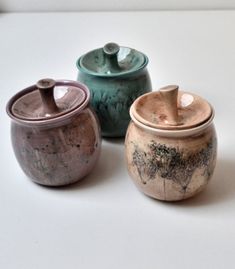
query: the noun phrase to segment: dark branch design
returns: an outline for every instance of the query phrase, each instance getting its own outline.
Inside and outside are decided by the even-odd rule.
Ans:
[[[145,152],[139,148],[135,143],[134,146],[134,150],[132,158],[133,165],[136,166],[139,175],[142,183],[145,184],[150,180],[154,180],[158,176],[164,179],[173,181],[181,186],[183,192],[185,192],[189,184],[196,169],[204,167],[204,172],[203,176],[209,178],[212,169],[210,164],[213,160],[213,149],[215,148],[213,145],[214,141],[212,140],[206,145],[206,147],[197,152],[188,154],[174,147],[169,147],[164,144],[157,143],[153,140],[148,146],[149,151]]]

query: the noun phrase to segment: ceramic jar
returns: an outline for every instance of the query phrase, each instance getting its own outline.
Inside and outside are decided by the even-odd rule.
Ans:
[[[77,79],[87,85],[91,92],[91,103],[97,114],[101,124],[101,131],[103,136],[108,137],[120,137],[124,136],[130,120],[129,111],[131,105],[136,98],[145,93],[151,91],[151,81],[146,67],[148,63],[148,59],[146,55],[136,50],[125,47],[120,47],[114,43],[109,43],[102,48],[96,49],[80,57],[77,62],[77,67],[79,71]]]
[[[94,167],[100,154],[101,141],[99,124],[96,116],[89,105],[90,95],[88,88],[84,85],[75,81],[61,80],[55,81],[51,79],[43,79],[36,84],[21,91],[10,99],[7,105],[7,112],[12,120],[11,125],[11,135],[13,148],[17,159],[24,173],[35,182],[43,185],[54,186],[59,186],[73,183],[79,180],[88,174]]]
[[[125,141],[126,159],[129,173],[137,187],[144,193],[149,196],[160,200],[169,201],[175,201],[189,198],[202,190],[206,186],[212,175],[215,167],[216,161],[217,143],[215,127],[213,123],[214,111],[210,104],[205,100],[198,96],[187,92],[179,91],[177,86],[167,86],[158,91],[146,94],[138,98],[131,107],[130,112],[132,120],[128,128]]]

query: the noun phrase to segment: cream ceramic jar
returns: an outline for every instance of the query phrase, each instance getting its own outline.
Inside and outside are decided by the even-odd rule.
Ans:
[[[145,94],[138,98],[132,105],[130,111],[131,121],[128,128],[125,141],[126,157],[127,165],[129,173],[137,187],[144,193],[149,196],[160,200],[169,201],[176,201],[188,198],[199,192],[206,186],[212,175],[216,164],[217,142],[215,127],[213,123],[214,111],[210,104],[207,101],[196,95],[178,90],[178,86],[171,85],[160,89],[159,91]]]

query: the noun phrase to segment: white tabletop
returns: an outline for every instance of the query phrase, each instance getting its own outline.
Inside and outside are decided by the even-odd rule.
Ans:
[[[1,144],[0,157],[1,169],[0,194],[0,268],[8,269],[61,268],[101,269],[200,268],[234,268],[235,246],[235,130],[234,124],[235,108],[235,11],[201,12],[188,12],[150,12],[96,13],[0,14],[0,91],[1,127],[0,138]],[[31,182],[22,172],[15,159],[10,141],[10,121],[5,112],[6,101],[16,92],[44,77],[75,79],[77,71],[74,63],[80,55],[90,50],[101,46],[110,41],[135,48],[147,54],[150,59],[149,68],[154,89],[167,84],[179,84],[181,88],[203,96],[212,103],[216,111],[215,125],[217,129],[219,146],[217,167],[214,176],[206,190],[194,198],[180,203],[164,203],[148,198],[138,191],[129,177],[125,165],[123,140],[103,140],[101,157],[94,171],[80,183],[64,188],[45,188]]]

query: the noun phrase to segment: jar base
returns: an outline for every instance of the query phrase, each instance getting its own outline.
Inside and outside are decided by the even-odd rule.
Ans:
[[[206,191],[207,187],[207,185],[203,186],[202,187],[202,188],[198,190],[194,193],[187,196],[186,196],[179,198],[171,198],[173,199],[169,198],[170,199],[166,198],[162,198],[149,194],[148,194],[144,192],[138,188],[141,193],[149,198],[160,202],[171,203],[178,203],[182,202],[186,200],[192,199],[201,193],[205,191]]]
[[[36,180],[32,179],[27,176],[28,180],[32,181],[34,183],[43,187],[54,188],[62,188],[67,186],[74,185],[87,179],[85,178],[91,173],[89,173],[85,175],[80,178],[73,181],[62,183],[50,183],[40,182]]]

